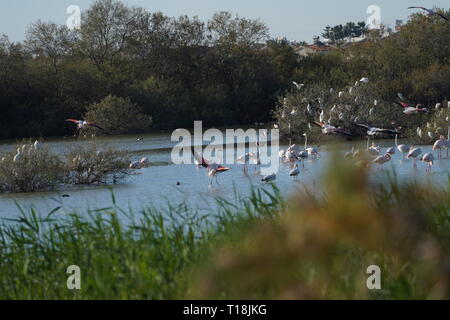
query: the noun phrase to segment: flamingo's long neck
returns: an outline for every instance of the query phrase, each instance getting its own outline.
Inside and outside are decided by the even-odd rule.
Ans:
[[[307,148],[307,136],[305,133],[305,151]]]

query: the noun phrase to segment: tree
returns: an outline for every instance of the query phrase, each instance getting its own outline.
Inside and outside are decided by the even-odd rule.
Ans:
[[[133,104],[129,98],[122,98],[109,95],[98,103],[88,106],[85,118],[89,121],[93,122],[105,129],[107,133],[114,134],[124,134],[142,132],[148,131],[152,123],[152,118],[142,113],[140,108],[135,104]]]

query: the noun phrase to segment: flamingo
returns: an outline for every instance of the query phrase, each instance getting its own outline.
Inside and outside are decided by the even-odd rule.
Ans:
[[[196,159],[200,164],[201,162],[201,166],[207,169],[207,174],[210,179],[210,184],[211,186],[214,178],[215,177],[216,179],[216,183],[218,183],[217,178],[217,174],[223,172],[230,170],[230,168],[225,167],[221,165],[214,163],[210,163],[202,157],[200,157],[192,148],[192,152],[195,160]]]
[[[305,136],[305,152],[302,152],[302,158],[307,158],[308,156],[311,157],[315,158],[320,157],[319,151],[317,147],[307,147],[307,142],[308,140],[307,135],[306,133],[302,134]],[[305,153],[306,151],[307,155],[306,157]]]
[[[408,153],[410,149],[410,146],[404,144],[400,144],[399,146],[398,141],[398,134],[396,134],[395,137],[395,144],[398,150],[404,155]]]
[[[426,163],[427,165],[426,171],[429,172],[431,172],[432,164],[433,166],[434,157],[432,153],[426,153],[419,159],[422,161]]]
[[[239,162],[244,162],[244,173],[247,173],[247,166],[252,156],[252,154],[250,153],[246,153],[237,158],[238,163]]]
[[[345,130],[341,128],[338,128],[328,124],[326,124],[322,122],[313,121],[313,124],[322,128],[322,133],[327,135],[331,134],[335,134],[352,137],[352,134]]]
[[[435,11],[434,10],[419,6],[412,6],[407,8],[408,9],[420,9],[426,12],[428,16],[438,16],[443,19],[447,21],[449,21],[447,17],[446,17],[442,14]]]
[[[78,136],[79,133],[81,129],[88,127],[95,127],[99,129],[104,130],[103,128],[98,125],[94,123],[89,122],[84,120],[67,119],[64,121],[68,122],[71,122],[75,124],[76,124],[77,128],[75,132],[74,136]]]
[[[145,157],[143,158],[138,162],[143,166],[148,166],[150,163],[150,159],[147,157]]]
[[[274,173],[269,175],[268,175],[262,178],[261,181],[263,182],[267,182],[274,181],[276,178],[276,174]]]
[[[413,168],[417,168],[416,162],[417,158],[422,152],[421,148],[414,148],[412,146],[407,155],[407,158],[413,158]]]
[[[390,129],[385,129],[373,127],[367,126],[369,125],[359,124],[355,124],[358,126],[367,129],[367,135],[372,136],[373,136],[377,135],[381,133],[394,134],[398,134],[398,131]]]
[[[446,148],[447,158],[448,160],[448,150],[450,146],[450,127],[449,125],[448,130],[447,139],[445,143],[446,144]]]
[[[381,156],[376,157],[373,161],[375,163],[379,164],[381,166],[385,163],[391,160],[391,155],[387,153]]]
[[[129,167],[132,169],[141,169],[142,167],[142,166],[141,162],[137,161],[130,163]],[[74,160],[75,162],[75,159]]]
[[[432,147],[432,150],[436,150],[439,149],[439,152],[438,159],[442,159],[442,149],[447,147],[447,141],[444,136],[441,135],[439,139],[435,141],[435,142]]]
[[[300,171],[297,164],[295,164],[294,168],[290,171],[289,175],[292,176],[297,177],[299,175]]]
[[[413,107],[409,105],[409,104],[405,102],[401,102],[395,101],[395,103],[403,107],[404,109],[403,113],[408,114],[406,115],[417,114],[421,112],[424,113],[429,113],[428,109],[427,108],[423,108],[421,104],[417,104],[416,107]]]
[[[395,147],[393,146],[389,148],[388,148],[386,152],[386,153],[391,155],[391,156],[395,154],[396,150],[395,152]]]

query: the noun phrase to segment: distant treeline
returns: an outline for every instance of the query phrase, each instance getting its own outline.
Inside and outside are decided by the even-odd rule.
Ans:
[[[397,34],[383,40],[378,32],[366,32],[369,41],[337,50],[330,54],[300,58],[288,41],[270,40],[267,26],[261,21],[234,16],[227,12],[216,13],[207,23],[195,17],[182,16],[173,19],[159,12],[151,13],[139,7],[129,7],[119,1],[97,0],[82,14],[81,29],[72,31],[63,25],[38,21],[31,24],[23,43],[11,43],[5,35],[0,40],[0,138],[65,135],[73,133],[73,127],[63,122],[67,118],[85,118],[102,121],[115,133],[145,132],[191,126],[194,120],[203,120],[205,126],[250,124],[270,121],[278,96],[292,89],[292,80],[307,84],[319,83],[336,87],[346,85],[364,75],[379,85],[380,94],[388,98],[401,91],[409,98],[425,103],[441,100],[450,94],[450,23],[417,15]]]

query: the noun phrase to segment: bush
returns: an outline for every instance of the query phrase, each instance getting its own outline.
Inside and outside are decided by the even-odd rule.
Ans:
[[[98,148],[95,144],[91,144],[91,145],[75,148],[66,154],[69,182],[75,184],[90,184],[107,183],[110,178],[113,183],[117,182],[128,174],[130,159],[126,151],[119,151],[111,148],[103,149]]]
[[[55,155],[50,153],[48,147],[42,146],[37,141],[34,143],[27,143],[17,149],[17,151],[7,153],[0,159],[0,191],[5,192],[30,192],[46,190],[55,188],[59,184],[64,182],[66,177],[64,163]]]
[[[143,132],[147,131],[151,128],[152,121],[151,117],[141,112],[141,109],[135,104],[133,104],[129,98],[122,98],[109,95],[100,102],[88,106],[85,118],[89,121],[97,124],[111,134],[123,134]]]

